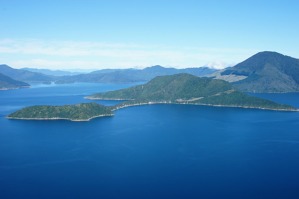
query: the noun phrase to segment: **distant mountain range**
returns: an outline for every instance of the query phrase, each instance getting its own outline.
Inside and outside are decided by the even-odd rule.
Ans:
[[[7,65],[0,65],[0,73],[1,73],[15,80],[25,82],[29,84],[34,83],[49,83],[53,81],[55,81],[56,77],[55,76],[51,76],[40,73],[34,72],[29,71],[20,69],[15,69]]]
[[[236,65],[221,72],[222,79],[228,76],[228,77],[241,78],[233,83],[235,87],[243,91],[252,92],[263,92],[267,93],[272,92],[299,92],[299,59],[297,59],[274,52],[265,51],[256,54],[244,61]]]
[[[18,81],[11,78],[7,76],[0,73],[0,90],[13,89],[27,87],[31,86],[30,85],[24,82]]]
[[[66,83],[82,82],[99,83],[122,83],[147,82],[157,76],[172,75],[180,73],[186,73],[200,77],[205,76],[212,78],[220,79],[231,82],[238,90],[249,92],[263,92],[267,93],[272,92],[299,92],[299,59],[294,58],[274,52],[265,51],[256,54],[242,62],[234,66],[220,71],[206,67],[180,69],[170,68],[166,68],[158,65],[142,69],[106,69],[84,74],[76,74],[65,71],[53,71],[28,68],[24,69],[14,69],[6,65],[0,65],[0,73],[9,77],[15,80],[25,82],[29,84],[36,83],[48,83],[53,82],[61,84]]]
[[[61,70],[54,70],[44,69],[28,68],[22,68],[22,70],[24,70],[32,72],[39,73],[52,76],[60,76],[77,75],[82,73],[77,72],[73,72]]]
[[[144,69],[112,69],[100,70],[92,72],[87,74],[83,74],[71,76],[65,76],[57,81],[57,83],[85,82],[114,83],[125,83],[140,82],[144,82],[148,81],[157,76],[161,76],[182,73],[187,73],[192,74],[198,76],[204,76],[212,73],[216,71],[216,69],[212,69],[207,67],[191,68],[184,69],[166,68],[158,65],[156,66],[148,67]]]
[[[22,69],[14,69],[9,66],[5,65],[0,65],[0,73],[1,73],[11,78],[19,81],[23,81],[29,84],[40,83],[45,83],[47,84],[53,82],[60,84],[65,83],[83,82],[96,83],[124,83],[141,82],[145,82],[157,76],[169,75],[174,74],[183,73],[187,73],[192,74],[198,76],[202,76],[213,73],[217,70],[211,69],[207,67],[191,68],[184,69],[166,68],[160,66],[156,66],[150,67],[143,69],[108,69],[100,70],[85,74],[80,74],[74,75],[73,73],[65,71],[54,71],[28,68]],[[73,74],[69,75],[57,76],[58,72],[60,75],[65,74]],[[49,75],[51,74],[57,74],[55,75]]]

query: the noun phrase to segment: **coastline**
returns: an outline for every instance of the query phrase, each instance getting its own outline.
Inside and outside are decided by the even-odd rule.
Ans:
[[[6,118],[8,119],[19,120],[41,120],[39,121],[46,120],[65,120],[75,122],[87,122],[95,118],[102,117],[109,117],[115,115],[113,114],[101,114],[103,115],[99,115],[91,117],[87,119],[79,119],[63,118],[56,117],[54,118],[19,118],[11,117],[7,116]]]
[[[211,104],[197,103],[192,103],[192,101],[188,102],[181,102],[181,103],[169,101],[150,101],[148,102],[144,102],[126,103],[122,103],[111,107],[111,111],[113,112],[124,108],[138,106],[148,105],[163,104],[183,105],[187,105],[206,106],[213,107],[234,108],[254,109],[259,110],[276,111],[285,112],[299,112],[299,109],[294,107],[294,109],[283,109],[275,108],[255,107],[248,106],[230,105]],[[76,122],[87,122],[95,118],[102,117],[109,117],[114,115],[114,113],[110,114],[105,114],[97,115],[86,119],[82,119],[62,118],[58,117],[48,118],[20,118],[7,116],[6,118],[8,119],[19,120],[64,120]],[[123,99],[117,99],[97,98],[93,100],[125,100]]]
[[[263,110],[276,111],[293,112],[299,112],[299,109],[294,109],[296,110],[290,109],[275,109],[260,107],[241,106],[233,105],[218,105],[212,104],[194,103],[178,103],[163,101],[165,102],[145,102],[133,104],[128,104],[120,105],[120,106],[113,109],[111,110],[114,111],[128,107],[137,106],[147,105],[162,104],[167,104],[184,105],[193,105],[204,106],[215,107],[232,108],[236,108],[253,109]]]
[[[229,105],[213,104],[197,103],[193,103],[193,100],[189,101],[188,100],[186,101],[179,102],[165,101],[159,101],[139,102],[138,104],[138,102],[130,104],[123,103],[123,104],[116,105],[114,106],[116,107],[111,110],[113,111],[124,108],[134,106],[148,105],[157,104],[172,104],[195,105],[206,106],[219,107],[236,108],[253,109],[264,110],[275,111],[294,112],[299,112],[299,108],[295,107],[293,107],[294,109],[273,108],[261,107],[244,106],[236,105]],[[94,97],[88,96],[84,98],[86,99],[95,100],[116,100],[114,101],[121,100],[134,101],[134,99],[128,99],[130,100],[118,98],[108,98]]]
[[[132,101],[132,99],[117,98],[100,98],[87,96],[85,97],[84,98],[84,99],[93,100],[103,100],[118,101]]]

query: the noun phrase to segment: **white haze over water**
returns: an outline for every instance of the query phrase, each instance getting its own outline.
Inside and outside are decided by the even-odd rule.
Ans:
[[[246,49],[198,47],[188,46],[182,46],[182,47],[151,44],[115,43],[80,41],[55,41],[57,40],[48,41],[36,39],[2,39],[0,42],[0,63],[7,64],[16,68],[30,67],[37,68],[44,68],[56,70],[85,69],[85,70],[111,68],[143,68],[155,65],[161,65],[167,67],[183,68],[207,66],[212,68],[221,69],[234,65],[259,51],[255,49],[250,50]]]

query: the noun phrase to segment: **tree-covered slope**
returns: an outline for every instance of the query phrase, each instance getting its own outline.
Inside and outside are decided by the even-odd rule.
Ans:
[[[243,91],[252,92],[295,92],[299,91],[299,60],[297,59],[274,52],[260,52],[244,61],[231,68],[228,69],[221,73],[223,75],[236,75],[247,76],[247,78],[243,80],[234,83],[235,87]]]
[[[124,89],[102,93],[95,94],[87,98],[92,99],[118,99],[131,100],[120,106],[128,104],[149,103],[172,103],[195,104],[227,106],[241,107],[286,110],[295,110],[295,108],[287,105],[283,105],[267,100],[249,96],[246,94],[235,90],[231,84],[222,80],[218,80],[209,78],[202,78],[187,74],[178,74],[174,75],[157,77],[146,84]]]
[[[76,121],[87,121],[93,118],[101,116],[108,116],[112,115],[112,111],[110,107],[108,107],[94,103],[83,103],[81,104],[72,105],[56,106],[35,106],[27,107],[13,113],[8,116],[9,119],[16,119],[45,120],[62,119]]]
[[[192,75],[186,74],[177,74],[175,75],[163,76],[157,77],[148,82],[147,84],[135,86],[127,89],[123,89],[116,91],[112,91],[104,93],[94,94],[96,95],[89,96],[89,98],[113,99],[144,100],[170,100],[185,99],[189,99],[195,96],[202,97],[208,96],[232,89],[232,86],[228,83],[224,81],[220,80],[215,80],[208,78],[200,78]]]

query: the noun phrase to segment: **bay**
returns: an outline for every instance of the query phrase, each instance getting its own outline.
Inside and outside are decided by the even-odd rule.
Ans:
[[[132,85],[98,84],[72,84],[62,85],[37,86],[27,89],[0,91],[0,199],[13,198],[231,198],[298,198],[299,172],[299,112],[281,112],[250,109],[211,107],[187,105],[152,105],[133,107],[118,110],[113,117],[98,118],[87,122],[53,121],[34,121],[6,120],[6,115],[22,107],[37,104],[47,104],[58,105],[91,102],[83,97],[92,93],[128,87]],[[262,97],[299,107],[299,93],[289,94],[258,94]],[[111,105],[118,102],[95,101],[102,104]]]

